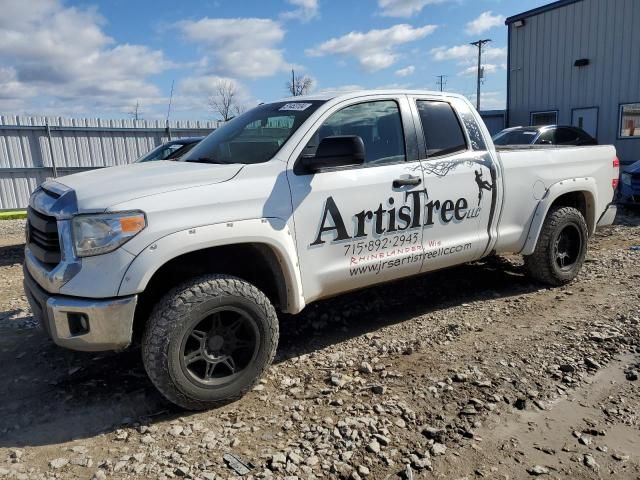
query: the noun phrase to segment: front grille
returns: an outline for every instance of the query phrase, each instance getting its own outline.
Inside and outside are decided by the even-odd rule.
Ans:
[[[28,245],[30,250],[37,259],[46,264],[57,265],[61,260],[61,255],[59,238],[58,233],[57,221],[55,217],[44,215],[29,207],[28,212]]]

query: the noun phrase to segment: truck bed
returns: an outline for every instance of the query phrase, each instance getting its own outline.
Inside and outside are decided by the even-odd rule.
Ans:
[[[538,150],[553,150],[557,149],[578,148],[593,148],[593,145],[585,146],[563,145],[534,144],[536,145],[496,145],[495,147],[497,152],[507,151],[518,151],[525,150],[523,151]]]
[[[505,146],[496,149],[503,166],[504,199],[496,247],[497,252],[520,252],[525,245],[529,231],[528,226],[532,224],[538,203],[543,199],[552,185],[564,181],[583,181],[592,188],[586,199],[587,209],[595,209],[595,215],[590,216],[597,220],[603,214],[613,197],[612,179],[618,177],[612,163],[616,155],[614,146],[561,146],[538,145],[534,146]],[[586,218],[591,233],[595,228],[595,223],[592,219]]]

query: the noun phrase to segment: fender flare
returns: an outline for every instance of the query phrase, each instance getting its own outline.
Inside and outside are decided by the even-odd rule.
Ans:
[[[297,254],[292,234],[285,221],[271,218],[262,218],[215,224],[196,227],[175,232],[159,239],[146,247],[137,255],[126,271],[119,286],[118,296],[142,293],[153,276],[166,263],[185,254],[214,247],[244,244],[262,245],[271,250],[277,258],[286,284],[286,304],[282,308],[289,313],[299,313],[305,306]]]
[[[591,177],[581,177],[562,180],[550,186],[543,197],[538,203],[528,234],[524,247],[519,253],[523,255],[531,255],[534,251],[545,220],[549,210],[555,201],[564,194],[578,192],[585,194],[587,215],[585,219],[587,223],[590,236],[595,232],[596,222],[597,189],[597,184],[595,179]]]

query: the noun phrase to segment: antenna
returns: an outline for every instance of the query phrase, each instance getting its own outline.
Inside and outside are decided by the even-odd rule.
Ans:
[[[168,106],[167,115],[166,119],[167,123],[168,124],[170,117],[171,110],[172,104],[172,99],[174,90],[174,86],[175,80],[172,80],[170,95]]]
[[[439,89],[441,92],[443,91],[445,86],[446,86],[446,81],[447,75],[437,75],[436,78],[438,79],[437,82],[436,82],[439,87]]]
[[[295,73],[293,69],[291,70],[292,75],[291,92],[293,96],[296,96],[295,77]]]

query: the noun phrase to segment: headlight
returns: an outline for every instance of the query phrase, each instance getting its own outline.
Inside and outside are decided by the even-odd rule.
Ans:
[[[136,235],[146,227],[146,219],[144,213],[139,211],[92,215],[80,215],[73,218],[73,237],[76,256],[81,257],[99,255],[113,251]]]
[[[624,185],[631,186],[631,174],[627,173],[622,173],[621,176],[621,181]]]

